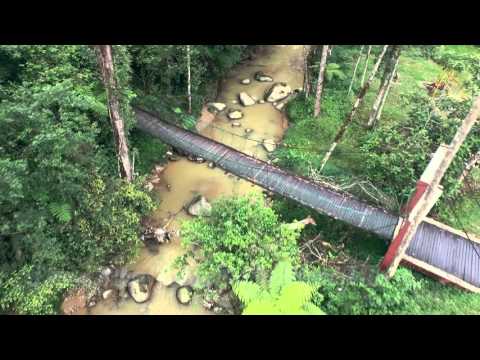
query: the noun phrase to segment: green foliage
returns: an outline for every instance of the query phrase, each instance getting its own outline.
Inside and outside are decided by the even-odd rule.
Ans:
[[[136,45],[129,48],[132,56],[133,84],[138,92],[145,96],[152,96],[155,100],[150,108],[156,109],[159,101],[165,104],[168,109],[179,107],[183,109],[187,109],[187,74],[186,45]],[[215,80],[224,75],[229,69],[240,61],[250,49],[247,45],[190,45],[191,55],[191,86],[193,107],[194,113],[200,109],[206,97],[212,98],[216,96]]]
[[[326,92],[322,100],[322,113],[320,119],[313,117],[314,98],[310,97],[306,99],[302,97],[298,97],[290,103],[287,109],[291,125],[287,131],[284,141],[285,146],[280,146],[274,155],[280,159],[279,166],[293,170],[295,172],[308,176],[311,168],[318,168],[335,134],[350,106],[348,99],[342,96],[343,92],[332,91]],[[336,153],[344,155],[344,160],[340,163],[334,159],[325,173],[330,175],[338,167],[345,169],[355,166],[355,154],[351,149],[351,143],[347,141],[338,146]]]
[[[26,265],[10,274],[0,273],[0,312],[13,312],[17,314],[40,315],[51,315],[56,313],[63,294],[74,286],[76,278],[73,274],[67,273],[56,273],[51,275],[41,282],[36,281],[33,273],[33,269],[31,265]]]
[[[431,155],[441,143],[450,143],[459,125],[468,112],[471,101],[458,102],[447,98],[442,98],[435,102],[425,96],[417,96],[411,101],[414,105],[408,117],[401,123],[389,123],[382,126],[367,135],[360,149],[365,155],[365,171],[369,178],[382,188],[386,192],[392,194],[398,194],[402,202],[406,201],[429,161]],[[464,163],[472,153],[476,152],[480,147],[480,134],[477,127],[471,134],[456,157],[443,182],[446,196],[453,197],[458,191],[458,185],[456,180],[461,172]]]
[[[169,146],[157,138],[138,129],[133,129],[130,136],[132,157],[135,156],[135,172],[141,174],[149,174],[154,166],[165,161],[165,154],[168,150]]]
[[[256,283],[249,281],[244,281],[236,282],[233,286],[234,293],[236,294],[245,306],[243,311],[243,315],[256,315],[279,314],[302,315],[320,315],[324,314],[322,310],[309,301],[318,287],[301,281],[295,281],[295,277],[291,263],[287,261],[280,261],[272,271],[268,287],[264,288]]]
[[[192,131],[195,129],[196,124],[196,120],[194,116],[185,113],[178,107],[174,109],[174,113],[178,114],[180,121],[181,125],[186,129]]]
[[[398,69],[399,77],[390,90],[381,120],[374,129],[366,130],[356,124],[365,122],[370,112],[379,82],[378,78],[373,84],[344,139],[322,174],[330,176],[328,180],[340,184],[345,179],[366,179],[398,203],[404,203],[413,190],[432,153],[441,142],[450,142],[472,101],[466,98],[476,91],[479,61],[470,61],[478,56],[480,50],[474,46],[433,46],[404,46]],[[326,241],[344,246],[347,254],[364,265],[358,268],[353,264],[351,271],[357,269],[359,273],[349,274],[350,280],[332,270],[321,268],[312,280],[322,282],[323,286],[315,296],[315,303],[330,313],[340,314],[397,313],[480,313],[480,304],[478,295],[464,293],[417,274],[413,277],[402,269],[391,283],[381,276],[365,279],[364,267],[375,274],[378,263],[387,249],[383,240],[322,215],[314,214],[317,227],[309,227],[304,233],[306,238],[312,238],[318,234]],[[345,115],[352,105],[346,94],[360,46],[335,46],[328,62],[342,65],[348,79],[333,78],[326,83],[322,105],[322,117],[313,119],[313,96],[307,99],[299,97],[290,103],[287,109],[291,124],[283,141],[292,147],[279,147],[276,154],[280,159],[280,165],[306,176],[317,167]],[[477,125],[462,148],[443,181],[445,193],[434,210],[441,220],[458,228],[463,226],[474,233],[479,231],[479,212],[473,194],[461,193],[456,180],[467,158],[478,150],[479,130]],[[441,77],[446,69],[455,69],[448,97],[444,96],[434,100],[428,97],[424,85]],[[283,221],[304,217],[310,212],[297,204],[281,199],[275,199],[274,208]],[[446,204],[452,201],[461,221],[461,225]],[[319,51],[313,55],[311,62],[316,63],[319,59]],[[359,69],[363,69],[364,61],[360,61]],[[313,74],[311,80],[316,81],[317,75]],[[353,93],[359,90],[356,82]],[[401,289],[409,289],[405,294]]]
[[[2,287],[2,310],[23,313],[50,313],[56,310],[57,296],[71,284],[70,280],[110,262],[125,263],[133,257],[137,249],[140,218],[153,208],[152,200],[142,189],[142,178],[132,184],[126,184],[118,178],[114,144],[106,104],[106,94],[100,79],[93,50],[86,46],[0,46],[0,57],[8,64],[9,74],[5,79],[0,106],[0,175],[0,270],[3,274]],[[122,112],[128,123],[134,124],[129,115],[129,102],[132,92],[128,87],[129,72],[128,53],[124,47],[114,46],[114,53],[122,104]]]
[[[69,204],[65,204],[53,203],[49,205],[49,209],[54,217],[60,222],[63,223],[68,223],[72,218],[71,210],[71,206]]]
[[[327,64],[325,78],[326,76],[327,81],[332,81],[333,79],[344,80],[346,77],[346,75],[342,69],[342,66],[339,64],[331,62]]]
[[[214,284],[220,288],[227,287],[236,281],[245,280],[260,280],[271,271],[275,263],[282,258],[288,258],[292,260],[294,265],[298,265],[298,249],[296,243],[300,230],[287,226],[279,221],[277,214],[271,208],[266,207],[261,197],[236,197],[222,199],[214,202],[211,216],[199,218],[185,222],[182,226],[182,244],[191,251],[186,254],[200,261],[198,272],[202,286],[209,284]]]
[[[420,309],[416,301],[416,295],[422,291],[424,282],[415,278],[409,269],[399,268],[395,276],[390,281],[382,274],[377,274],[370,280],[365,278],[363,274],[355,273],[348,277],[342,276],[333,270],[325,268],[315,268],[311,267],[305,271],[303,277],[304,281],[320,283],[319,294],[313,297],[314,304],[323,308],[330,314],[355,315],[385,315],[389,314],[418,313]]]
[[[141,179],[136,180],[139,182],[129,184],[120,181],[116,183],[105,183],[101,178],[95,178],[88,185],[84,199],[78,210],[79,213],[72,231],[79,236],[79,241],[68,243],[67,252],[81,257],[69,260],[77,266],[88,271],[94,271],[98,265],[104,263],[108,260],[118,264],[124,264],[131,260],[137,253],[140,243],[139,237],[141,216],[147,214],[154,209],[154,205],[149,195],[140,189]]]
[[[467,45],[463,46],[442,45],[434,47],[434,48],[431,54],[433,60],[447,68],[459,71],[464,71],[466,70],[475,73],[478,69],[480,61],[480,53],[478,47]]]

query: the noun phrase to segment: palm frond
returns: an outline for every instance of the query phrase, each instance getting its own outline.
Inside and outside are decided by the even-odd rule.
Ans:
[[[246,281],[241,281],[233,284],[233,290],[235,294],[240,300],[244,305],[248,305],[253,301],[260,298],[262,294],[262,288],[257,284],[252,282]]]
[[[294,281],[295,277],[291,263],[287,261],[280,261],[273,270],[271,274],[270,282],[269,286],[270,292],[273,296],[279,296],[282,288],[287,285]]]
[[[309,302],[303,306],[304,310],[310,315],[325,315],[325,312],[320,308],[314,304],[310,302]]]
[[[59,222],[66,223],[70,221],[72,217],[70,204],[64,203],[63,204],[57,203],[52,203],[49,205],[49,209],[52,214]]]
[[[271,299],[266,299],[256,300],[249,304],[245,309],[242,314],[245,315],[272,315],[281,314],[280,310],[275,306],[275,302]]]
[[[315,290],[315,287],[304,282],[296,281],[286,286],[282,289],[280,297],[278,299],[278,305],[281,310],[287,313],[297,313],[303,306],[309,302]]]
[[[334,78],[338,78],[338,79],[342,80],[346,78],[346,75],[339,64],[335,63],[329,63],[328,65],[327,63],[326,73],[326,77],[328,81],[330,81]]]

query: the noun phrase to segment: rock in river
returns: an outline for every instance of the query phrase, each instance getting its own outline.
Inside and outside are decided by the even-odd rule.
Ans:
[[[255,104],[257,102],[252,97],[245,92],[241,92],[239,95],[239,99],[241,104],[246,107],[247,106],[251,106]]]
[[[169,151],[167,151],[166,154],[168,160],[171,161],[178,161],[179,159],[173,152]]]
[[[233,120],[237,120],[243,118],[243,112],[237,109],[230,109],[227,115],[229,119]]]
[[[169,233],[164,229],[160,227],[156,229],[155,229],[153,233],[153,236],[157,243],[161,244],[165,243],[169,243],[171,238]]]
[[[285,83],[278,83],[274,85],[266,92],[265,96],[265,100],[272,103],[277,102],[284,99],[290,95],[292,91],[291,87]]]
[[[176,293],[176,297],[179,303],[184,304],[182,305],[187,305],[192,301],[193,295],[193,291],[192,287],[188,286],[181,286],[177,288]]]
[[[235,121],[231,123],[231,126],[234,127],[241,127],[241,123],[236,121]]]
[[[273,82],[273,78],[270,76],[261,71],[257,71],[254,76],[255,80],[259,81],[260,82]]]
[[[148,274],[140,274],[129,281],[127,286],[129,295],[132,297],[135,302],[140,303],[146,302],[150,299],[152,292],[153,287],[156,281],[154,277]]]
[[[221,112],[226,108],[226,104],[218,102],[214,102],[212,103],[208,103],[207,105],[209,109],[217,112]]]
[[[102,294],[102,298],[105,300],[107,300],[114,297],[115,293],[115,290],[113,289],[107,289],[109,290],[105,290]]]
[[[212,208],[204,196],[197,196],[191,203],[188,207],[187,210],[188,214],[189,214],[193,216],[210,216],[210,215]]]
[[[273,139],[264,139],[262,144],[265,149],[267,152],[271,152],[275,151],[276,147],[275,140]]]
[[[248,78],[244,78],[246,79],[241,80],[241,84],[246,85],[250,84],[251,82],[252,81]]]

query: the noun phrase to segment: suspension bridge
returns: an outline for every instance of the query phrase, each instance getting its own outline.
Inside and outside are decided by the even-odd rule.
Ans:
[[[213,162],[223,169],[279,195],[293,200],[305,206],[361,229],[374,233],[390,242],[397,234],[404,219],[385,210],[365,203],[348,194],[336,192],[328,187],[292,173],[243,153],[231,147],[161,120],[156,115],[144,110],[136,108],[137,127],[177,149]],[[472,236],[429,218],[425,218],[418,228],[402,259],[403,264],[441,280],[480,294],[480,239]]]

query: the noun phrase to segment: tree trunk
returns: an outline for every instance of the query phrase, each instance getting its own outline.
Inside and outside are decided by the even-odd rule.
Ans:
[[[349,114],[344,121],[341,126],[335,137],[333,142],[330,148],[323,159],[320,167],[319,172],[321,172],[338,144],[343,137],[347,128],[353,120],[353,118],[358,108],[362,102],[376,74],[387,49],[389,45],[385,45],[381,53],[378,58],[376,63],[367,81],[360,91],[354,104]]]
[[[395,71],[399,60],[400,54],[400,45],[394,45],[391,50],[391,55],[386,64],[380,87],[378,92],[368,119],[367,126],[369,128],[373,127],[374,122],[379,119],[379,112],[380,108],[385,102],[388,90],[392,82]]]
[[[315,117],[319,116],[321,109],[321,99],[323,88],[324,78],[329,45],[323,45],[322,51],[322,55],[321,59],[318,79],[316,93],[316,97],[314,111],[314,115]]]
[[[361,88],[363,88],[366,74],[367,72],[368,67],[368,63],[372,47],[373,46],[369,45],[366,58],[365,65],[361,81]]]
[[[308,65],[308,61],[309,55],[311,51],[311,45],[304,45],[304,81],[303,88],[305,95],[305,97],[308,97],[310,92],[310,83]]]
[[[391,87],[393,83],[393,79],[394,79],[397,73],[397,69],[399,61],[398,57],[397,60],[394,66],[394,69],[389,79],[385,93],[380,104],[380,106],[373,121],[372,126],[379,121],[383,110],[384,105]]]
[[[365,45],[362,45],[361,49],[356,62],[355,65],[353,73],[352,78],[348,91],[347,95],[349,95],[352,89],[353,83],[354,83],[357,70],[359,64],[362,56],[363,50]]]
[[[120,114],[120,106],[118,98],[118,89],[114,69],[111,45],[97,45],[95,46],[98,62],[101,70],[102,78],[107,94],[109,114],[113,131],[116,149],[119,165],[119,169],[121,177],[126,179],[128,182],[132,181],[132,171],[129,158],[127,141],[125,136],[123,119]]]
[[[464,169],[458,180],[458,181],[461,185],[465,179],[469,174],[471,170],[478,166],[480,163],[480,151],[478,151],[478,152],[472,155],[469,159],[465,165]]]
[[[191,114],[192,112],[192,104],[191,85],[191,60],[190,45],[186,45],[187,59],[187,73],[188,83],[187,87],[188,105],[188,113]]]

